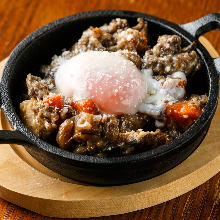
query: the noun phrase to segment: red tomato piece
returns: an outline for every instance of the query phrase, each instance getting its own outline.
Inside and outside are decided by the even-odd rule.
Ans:
[[[83,112],[91,114],[95,114],[94,115],[98,113],[98,110],[94,102],[90,99],[84,99],[86,100],[73,101],[71,105],[75,108],[78,113]]]
[[[64,103],[63,98],[61,95],[50,95],[52,96],[48,96],[46,100],[44,100],[44,102],[49,104],[49,106],[58,108],[59,110],[63,108],[64,107]]]
[[[177,102],[172,105],[168,105],[166,108],[164,113],[167,120],[168,127],[169,126],[175,126],[183,131],[187,130],[200,116],[202,112],[202,110],[201,106],[195,104],[191,101],[186,101],[182,102]]]

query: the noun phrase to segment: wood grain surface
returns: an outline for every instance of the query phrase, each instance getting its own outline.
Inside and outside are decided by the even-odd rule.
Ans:
[[[22,39],[33,31],[45,24],[58,18],[72,14],[85,11],[101,9],[120,9],[138,11],[150,14],[178,23],[186,23],[212,12],[220,12],[220,4],[219,0],[214,0],[210,1],[206,0],[181,0],[177,1],[173,0],[137,0],[139,1],[131,0],[127,1],[119,0],[108,1],[94,0],[90,1],[58,0],[0,0],[0,60],[8,56],[13,49]],[[94,219],[114,220],[119,219],[134,219],[138,220],[147,219],[157,220],[162,219],[208,219],[212,220],[216,219],[220,219],[220,173],[196,189],[177,198],[162,204],[150,208],[135,212],[122,215],[99,218],[91,218]],[[18,207],[5,201],[0,199],[0,219],[51,219],[36,214]],[[220,53],[220,32],[212,31],[204,35]]]

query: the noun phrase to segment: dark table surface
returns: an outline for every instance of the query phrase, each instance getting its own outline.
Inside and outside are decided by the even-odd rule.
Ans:
[[[59,18],[80,12],[101,9],[120,9],[138,11],[157,16],[179,24],[188,22],[199,18],[209,13],[220,12],[220,0],[214,0],[210,1],[206,0],[181,0],[177,1],[173,0],[137,0],[139,1],[131,0],[128,1],[118,0],[109,1],[105,0],[76,1],[72,0],[0,0],[0,60],[6,58],[17,44],[26,36],[38,28],[47,23]],[[160,219],[187,219],[191,220],[198,219],[220,219],[220,173],[219,173],[204,184],[185,194],[172,200],[150,208],[122,215],[91,219],[115,219],[134,219],[138,220],[145,219],[159,220]],[[50,219],[24,209],[0,199],[0,219]],[[204,35],[212,44],[216,50],[220,53],[220,32],[212,31]]]

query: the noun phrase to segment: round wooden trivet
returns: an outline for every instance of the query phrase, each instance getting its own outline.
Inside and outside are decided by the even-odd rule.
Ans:
[[[216,113],[207,136],[203,142],[193,154],[182,163],[173,169],[155,178],[138,183],[120,186],[103,187],[84,184],[70,180],[59,175],[48,169],[32,158],[25,150],[22,146],[4,144],[0,146],[0,197],[15,204],[43,215],[63,218],[86,217],[95,217],[120,214],[146,208],[167,201],[183,194],[202,184],[220,171],[220,106]],[[217,53],[206,39],[202,38],[201,40],[211,54],[216,57]],[[10,129],[6,119],[2,111],[1,116],[1,124],[3,129]],[[0,63],[0,72],[2,72],[5,61]]]

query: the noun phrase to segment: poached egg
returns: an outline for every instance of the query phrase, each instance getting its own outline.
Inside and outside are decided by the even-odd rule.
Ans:
[[[99,110],[104,113],[117,114],[134,114],[138,112],[146,113],[155,118],[159,118],[166,105],[174,102],[183,99],[185,95],[185,87],[179,82],[186,82],[186,78],[185,74],[181,72],[177,72],[165,78],[158,80],[153,77],[153,73],[151,69],[144,69],[140,70],[130,61],[118,52],[96,51],[90,51],[84,52],[62,62],[56,71],[55,76],[55,84],[57,89],[63,96],[72,98],[76,101],[84,99],[92,99],[94,103],[98,106]]]
[[[116,114],[133,114],[137,112],[140,104],[145,97],[146,85],[143,76],[136,66],[130,61],[118,53],[117,52],[95,51],[91,51],[87,52],[81,53],[62,63],[55,74],[55,83],[58,90],[62,95],[73,98],[73,100],[92,99],[94,102],[102,112]]]

